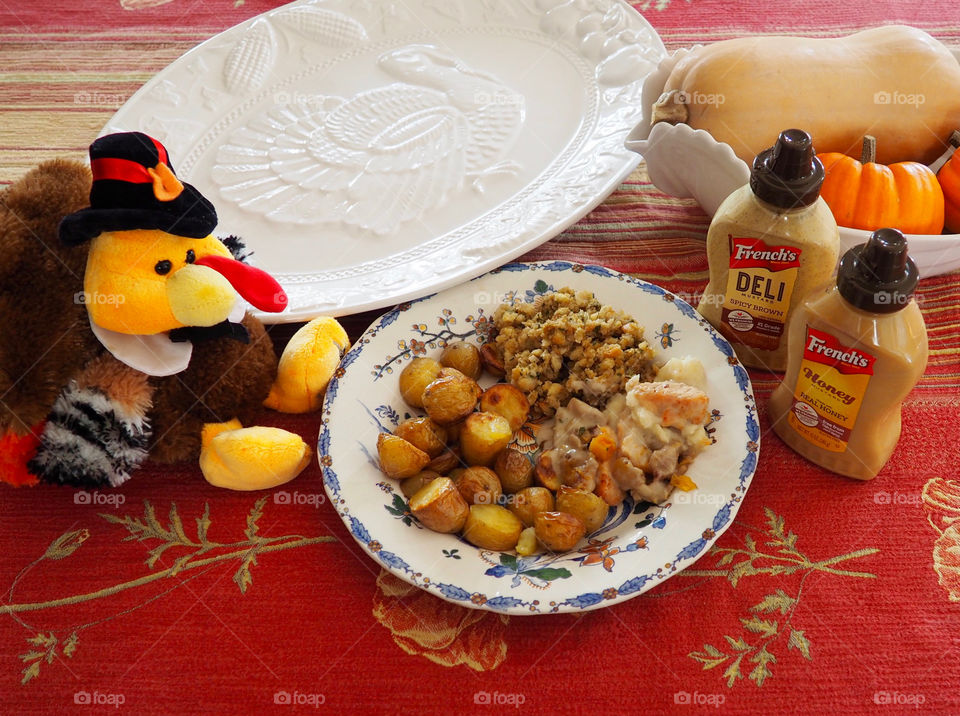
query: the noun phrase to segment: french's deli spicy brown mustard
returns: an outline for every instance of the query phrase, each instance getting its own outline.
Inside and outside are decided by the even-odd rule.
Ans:
[[[839,253],[839,232],[831,211],[819,195],[825,172],[815,153],[809,134],[792,128],[781,133],[775,145],[756,156],[749,183],[732,194],[722,203],[709,227],[707,243],[710,278],[697,310],[730,340],[742,364],[782,372],[787,364],[788,340],[785,329],[792,312],[810,292],[830,281]]]
[[[913,295],[918,276],[916,266],[908,256],[906,239],[895,229],[881,229],[873,233],[868,242],[846,252],[840,264],[836,283],[812,294],[796,311],[789,325],[790,356],[783,382],[772,394],[768,410],[775,431],[790,447],[811,461],[833,472],[860,479],[872,479],[890,458],[901,432],[901,403],[924,372],[929,354],[924,320]]]

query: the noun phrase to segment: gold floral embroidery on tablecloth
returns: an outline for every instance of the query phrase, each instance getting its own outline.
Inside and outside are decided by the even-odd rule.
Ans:
[[[463,664],[477,671],[485,671],[497,668],[506,658],[507,644],[504,638],[510,617],[492,612],[471,609],[447,602],[405,582],[386,571],[380,570],[373,607],[373,616],[390,631],[396,644],[408,654],[422,656],[440,665],[451,667]]]
[[[877,578],[873,573],[838,569],[838,563],[878,553],[877,548],[866,548],[831,558],[813,561],[797,548],[797,535],[786,528],[783,517],[764,507],[768,526],[756,538],[748,532],[743,538],[743,548],[712,547],[699,565],[714,557],[714,569],[685,569],[679,576],[692,577],[726,577],[735,589],[740,580],[750,577],[802,575],[796,590],[789,593],[780,587],[767,594],[739,618],[743,631],[735,635],[725,634],[719,648],[711,643],[704,644],[702,649],[690,652],[688,656],[700,663],[703,671],[724,667],[722,675],[730,689],[746,676],[760,688],[772,674],[772,665],[777,663],[777,648],[795,651],[805,659],[812,661],[810,638],[794,619],[807,577],[814,572],[857,578]]]
[[[960,602],[960,482],[937,477],[927,481],[922,490],[922,499],[928,522],[939,535],[935,542],[933,550],[933,567],[938,575],[940,584],[947,592],[950,602]]]
[[[246,517],[241,537],[221,542],[210,538],[212,522],[209,505],[205,505],[202,514],[192,519],[182,518],[175,503],[171,503],[167,517],[158,515],[150,501],[143,501],[143,515],[100,514],[106,522],[122,528],[127,533],[121,540],[139,542],[147,549],[145,563],[148,571],[138,577],[83,593],[53,596],[42,601],[18,602],[15,593],[19,584],[27,579],[33,570],[41,570],[47,562],[65,560],[78,551],[91,536],[90,530],[85,528],[68,531],[52,541],[44,554],[22,569],[4,593],[5,598],[0,606],[0,615],[8,615],[32,635],[27,637],[28,651],[19,655],[22,664],[21,684],[27,684],[40,675],[41,666],[52,664],[61,657],[71,658],[77,650],[81,632],[143,608],[224,562],[238,565],[232,581],[243,595],[253,582],[252,569],[260,559],[271,553],[320,543],[338,541],[335,537],[325,535],[309,537],[296,534],[268,537],[260,533],[259,523],[268,498],[264,497],[255,501]],[[57,633],[45,627],[33,615],[47,610],[107,599],[118,593],[141,588],[154,583],[169,585],[138,603],[89,622],[75,624]]]

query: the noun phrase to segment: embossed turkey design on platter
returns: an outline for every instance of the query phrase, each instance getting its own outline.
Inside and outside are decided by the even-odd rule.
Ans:
[[[211,175],[222,196],[242,209],[281,223],[305,225],[338,224],[384,235],[444,204],[453,194],[466,190],[482,192],[486,183],[498,175],[515,175],[521,167],[507,157],[522,127],[525,115],[523,97],[496,77],[470,67],[436,46],[415,44],[384,52],[377,60],[378,68],[395,81],[348,97],[316,95],[294,96],[296,101],[267,109],[236,131],[219,147]]]

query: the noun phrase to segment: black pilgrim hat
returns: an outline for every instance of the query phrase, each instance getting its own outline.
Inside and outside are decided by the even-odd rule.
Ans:
[[[65,217],[59,227],[60,240],[67,245],[78,245],[95,237],[103,232],[138,229],[156,229],[187,238],[204,238],[212,232],[217,223],[216,211],[211,203],[194,187],[178,180],[170,163],[166,148],[158,141],[140,132],[108,134],[94,141],[89,150],[93,180],[90,196],[90,206]]]

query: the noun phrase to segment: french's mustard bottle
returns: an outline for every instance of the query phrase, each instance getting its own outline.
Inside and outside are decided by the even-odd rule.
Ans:
[[[788,348],[785,328],[793,311],[810,292],[830,280],[839,256],[839,230],[830,209],[819,195],[825,169],[816,157],[810,135],[798,128],[782,131],[775,145],[756,156],[749,183],[734,192],[721,204],[708,229],[707,244],[710,278],[697,310],[730,341],[742,364],[781,372],[785,368]]]
[[[775,431],[790,447],[816,464],[842,475],[865,480],[873,478],[889,459],[899,439],[901,428],[901,403],[925,371],[928,355],[927,336],[923,318],[913,294],[919,276],[902,233],[894,229],[880,229],[871,235],[869,241],[847,251],[840,263],[836,282],[810,297],[795,313],[789,325],[790,353],[785,378],[770,397],[769,414]]]

